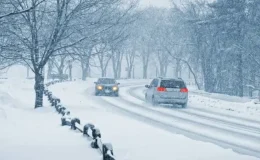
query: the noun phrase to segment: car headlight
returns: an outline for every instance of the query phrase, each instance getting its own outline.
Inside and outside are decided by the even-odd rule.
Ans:
[[[116,87],[115,85],[112,89],[114,90],[112,91],[117,91],[118,89],[117,85]]]
[[[99,90],[102,90],[104,88],[101,86],[97,86],[98,91]]]

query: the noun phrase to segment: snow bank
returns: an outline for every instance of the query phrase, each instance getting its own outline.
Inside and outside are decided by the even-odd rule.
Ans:
[[[100,159],[100,154],[90,148],[90,142],[86,140],[79,134],[71,131],[66,127],[64,128],[60,126],[60,117],[54,112],[53,108],[48,107],[48,106],[34,110],[33,107],[34,102],[33,93],[34,93],[32,89],[33,85],[32,81],[6,81],[1,84],[0,89],[0,124],[1,128],[0,137],[0,160],[26,160],[30,159],[45,160],[55,160],[60,159],[64,160],[79,159],[92,159],[90,160]],[[45,104],[49,104],[46,101]]]
[[[243,112],[247,112],[250,114],[260,114],[260,106],[259,102],[258,104],[256,103],[260,101],[257,99],[252,99],[248,97],[244,97],[232,96],[223,94],[213,93],[209,93],[202,90],[198,90],[193,86],[188,86],[189,88],[191,103],[195,103],[201,106],[207,106],[215,108],[221,109],[238,112],[238,113]]]
[[[194,94],[195,94],[203,96],[210,98],[222,100],[233,102],[238,102],[245,103],[251,101],[253,100],[247,97],[241,97],[243,98],[236,96],[232,96],[223,94],[215,93],[209,93],[202,90],[198,90],[193,88],[191,88],[190,92]]]
[[[227,102],[228,98],[227,96],[227,100],[214,99],[212,98],[191,93],[189,97],[189,102],[190,106],[205,109],[217,110],[221,110],[224,112],[230,112],[233,114],[243,114],[250,118],[254,117],[259,118],[260,112],[260,104],[255,104],[254,101],[244,102],[236,102],[228,101]]]

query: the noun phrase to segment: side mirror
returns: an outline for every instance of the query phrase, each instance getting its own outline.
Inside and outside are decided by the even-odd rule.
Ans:
[[[146,88],[150,88],[150,86],[149,85],[145,85]]]
[[[117,85],[120,85],[120,83],[117,83]]]
[[[94,84],[97,84],[97,82],[94,82]]]

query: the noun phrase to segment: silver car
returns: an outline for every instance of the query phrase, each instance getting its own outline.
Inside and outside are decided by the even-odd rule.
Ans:
[[[151,102],[153,105],[162,104],[175,104],[182,105],[183,109],[187,107],[188,97],[188,90],[185,83],[182,79],[164,78],[155,78],[157,79],[153,79],[150,85],[145,85],[145,86],[147,89],[145,96],[147,102]]]

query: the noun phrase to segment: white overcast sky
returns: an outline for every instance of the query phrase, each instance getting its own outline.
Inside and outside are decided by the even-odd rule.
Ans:
[[[172,0],[140,0],[140,7],[146,7],[150,6],[161,7],[169,8],[172,4]],[[179,3],[179,1],[184,1],[182,0],[174,0],[175,3]]]
[[[179,5],[184,4],[184,3],[192,1],[192,0],[140,0],[140,7],[147,7],[152,6],[159,7],[170,8],[172,5],[172,1],[176,4]],[[213,0],[208,0],[208,2],[211,2],[215,0]]]

